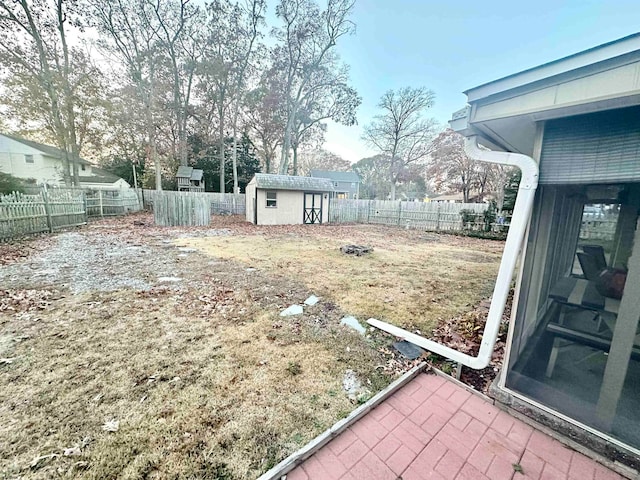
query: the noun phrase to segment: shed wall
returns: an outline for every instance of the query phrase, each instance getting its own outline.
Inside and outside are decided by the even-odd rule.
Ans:
[[[254,223],[254,203],[256,192],[255,182],[252,181],[246,186],[245,191],[245,198],[246,206],[245,204],[246,220],[249,222]]]
[[[258,217],[258,224],[263,225],[294,224],[303,224],[303,207],[304,201],[303,192],[297,191],[277,190],[277,207],[266,207],[266,190],[257,189]]]

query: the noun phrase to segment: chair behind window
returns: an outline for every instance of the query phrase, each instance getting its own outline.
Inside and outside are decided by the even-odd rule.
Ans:
[[[604,248],[600,245],[583,245],[582,249],[585,253],[594,257],[597,263],[597,265],[600,270],[601,271],[607,268],[607,263],[605,255]]]
[[[586,279],[590,281],[597,281],[601,272],[605,269],[599,267],[600,263],[597,257],[586,253],[579,252],[575,255],[577,255],[581,268]]]

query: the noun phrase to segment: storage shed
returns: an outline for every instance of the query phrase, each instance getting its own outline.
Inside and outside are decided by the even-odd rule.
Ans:
[[[327,223],[329,218],[329,198],[335,189],[330,180],[321,178],[268,174],[259,173],[255,175],[246,188],[246,220],[258,225],[305,224]]]

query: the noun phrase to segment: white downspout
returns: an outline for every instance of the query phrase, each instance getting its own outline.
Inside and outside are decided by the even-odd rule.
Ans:
[[[469,157],[481,161],[518,167],[521,171],[521,180],[496,282],[478,356],[474,357],[458,351],[403,329],[375,319],[369,319],[368,323],[373,326],[410,342],[432,352],[474,369],[482,369],[488,366],[492,357],[518,256],[522,246],[533,203],[538,181],[538,165],[531,157],[521,154],[483,150],[479,148],[476,135],[465,139],[465,151]]]

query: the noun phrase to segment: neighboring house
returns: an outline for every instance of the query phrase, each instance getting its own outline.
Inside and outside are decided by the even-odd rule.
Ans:
[[[87,173],[87,175],[80,175],[79,178],[80,186],[87,189],[97,190],[102,189],[127,188],[131,187],[124,179],[107,171],[92,165],[88,165],[84,171],[80,170],[82,174]],[[85,170],[88,166],[89,171]]]
[[[246,187],[246,217],[247,221],[260,225],[327,223],[329,218],[329,196],[334,193],[334,187],[329,179],[296,176],[265,174],[256,174]]]
[[[205,184],[203,176],[203,170],[194,168],[189,166],[179,166],[176,175],[178,191],[205,192]]]
[[[312,169],[309,176],[316,178],[325,178],[330,180],[334,188],[333,196],[336,198],[359,199],[359,188],[361,181],[358,175],[354,172],[350,172],[328,171]]]
[[[467,137],[467,152],[472,158],[522,163],[524,171],[503,260],[503,267],[520,255],[519,236],[528,233],[521,256],[504,365],[491,393],[501,403],[543,422],[607,457],[637,469],[640,465],[640,236],[640,34],[634,35],[467,90],[468,107],[454,114],[450,126]],[[503,283],[497,286],[493,299],[505,297],[513,277],[506,270]],[[591,222],[594,211],[610,213],[608,222]],[[476,141],[495,151],[489,153],[476,147]],[[504,154],[495,152],[514,152],[534,159]],[[492,342],[487,333],[482,342]]]
[[[461,191],[457,193],[439,195],[431,197],[429,201],[438,203],[464,203],[464,195]],[[471,192],[468,203],[485,203],[493,196],[484,194],[484,198],[485,202],[479,200],[480,195],[476,192]]]
[[[454,194],[448,194],[438,195],[431,198],[430,199],[431,202],[442,203],[464,203],[464,197],[462,193],[456,193]]]
[[[11,135],[0,134],[0,171],[10,174],[18,178],[33,181],[37,184],[46,184],[52,186],[64,186],[63,172],[64,152],[58,148],[35,142]],[[79,178],[81,187],[97,189],[116,188],[128,188],[129,184],[121,178],[111,174],[93,165],[85,159],[79,158]]]

